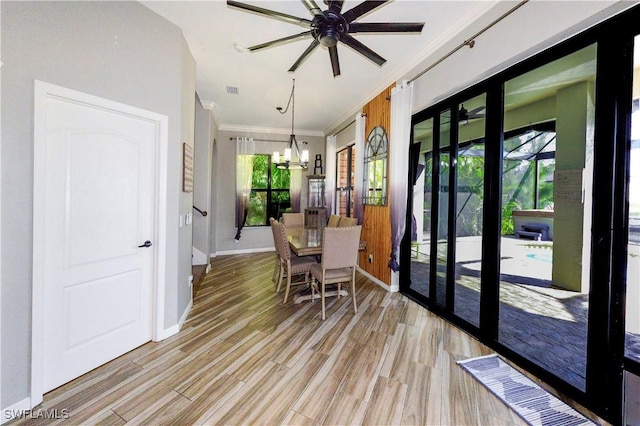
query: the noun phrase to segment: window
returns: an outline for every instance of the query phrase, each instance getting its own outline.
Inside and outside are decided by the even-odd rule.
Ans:
[[[290,184],[290,174],[289,170],[278,169],[272,164],[270,155],[254,155],[252,182],[249,209],[246,222],[246,226],[267,226],[269,217],[279,218],[283,212],[288,212],[291,208],[289,188]]]
[[[555,127],[555,121],[552,121],[505,133],[503,167],[503,203],[501,228],[504,235],[512,234],[516,231],[513,216],[513,210],[546,210],[553,211],[554,207],[553,196],[553,181],[555,169],[556,136]]]
[[[337,170],[336,189],[336,197],[337,211],[339,215],[351,217],[353,212],[354,204],[354,187],[355,165],[355,146],[352,145],[337,152],[336,157]]]
[[[448,195],[455,198],[455,250],[453,258],[455,262],[453,281],[455,281],[453,310],[456,315],[473,325],[479,328],[480,286],[480,277],[482,273],[482,249],[485,166],[485,136],[486,122],[485,118],[486,100],[486,92],[457,105],[458,117],[457,129],[452,133],[457,142],[457,152],[452,152],[453,165],[456,169],[455,184],[455,192]]]

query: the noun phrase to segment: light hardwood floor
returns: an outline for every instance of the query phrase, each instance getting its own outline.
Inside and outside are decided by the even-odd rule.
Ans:
[[[45,395],[41,409],[67,410],[70,417],[61,424],[252,424],[340,425],[344,424],[521,425],[526,424],[488,391],[456,365],[457,360],[489,354],[493,351],[398,293],[389,293],[359,274],[357,284],[358,313],[354,316],[349,297],[328,300],[326,321],[320,320],[320,303],[282,304],[283,293],[276,294],[272,278],[274,253],[259,254],[224,256],[213,259],[211,272],[204,277],[196,289],[192,311],[182,329],[177,335],[158,343],[150,342]],[[15,420],[14,424],[52,424],[50,419]]]

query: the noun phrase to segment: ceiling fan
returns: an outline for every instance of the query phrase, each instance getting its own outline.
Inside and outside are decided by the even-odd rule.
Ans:
[[[481,111],[485,111],[485,106],[481,106],[473,109],[469,112],[462,103],[459,110],[459,118],[458,116],[459,121],[475,119],[480,118],[484,118],[485,114]]]
[[[461,104],[458,113],[458,123],[465,121],[467,124],[471,120],[475,119],[484,118],[485,116],[484,109],[485,111],[486,107],[482,106],[475,108],[470,111],[465,108],[463,104]],[[450,122],[450,120],[442,123],[442,124],[446,124]]]
[[[323,1],[329,7],[323,11],[314,0],[301,0],[312,16],[311,20],[231,0],[227,0],[227,5],[236,8],[300,26],[309,30],[300,33],[253,46],[247,48],[250,52],[286,43],[298,39],[313,37],[312,42],[291,67],[288,71],[293,73],[313,51],[320,45],[328,48],[334,78],[340,75],[340,66],[338,56],[337,43],[341,42],[350,47],[381,67],[387,60],[354,38],[351,34],[358,33],[420,33],[425,23],[367,23],[355,22],[358,18],[387,3],[390,0],[365,1],[345,12],[341,13],[344,1]]]

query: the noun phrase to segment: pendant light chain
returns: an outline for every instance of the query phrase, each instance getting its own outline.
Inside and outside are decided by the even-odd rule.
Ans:
[[[289,148],[285,150],[284,161],[280,161],[281,157],[278,152],[274,152],[273,159],[274,164],[279,168],[284,169],[307,169],[308,163],[309,151],[305,149],[301,153],[294,132],[295,127],[294,123],[295,115],[295,79],[293,79],[292,88],[286,108],[279,107],[275,108],[282,114],[287,113],[290,106],[292,110],[291,131],[289,142]],[[298,156],[298,161],[292,161],[292,149],[295,148],[296,153]]]

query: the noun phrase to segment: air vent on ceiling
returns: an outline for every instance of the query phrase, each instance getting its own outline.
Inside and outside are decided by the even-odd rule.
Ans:
[[[227,93],[230,94],[239,94],[239,90],[238,87],[228,86],[226,86]]]

